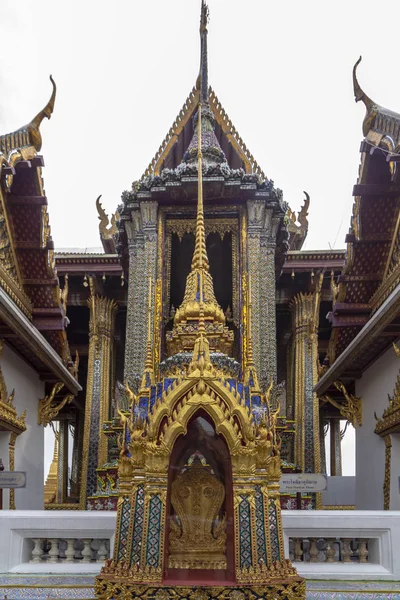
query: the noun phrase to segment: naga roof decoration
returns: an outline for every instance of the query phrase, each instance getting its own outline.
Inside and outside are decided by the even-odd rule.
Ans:
[[[8,162],[11,158],[11,154],[15,151],[19,152],[30,147],[36,151],[40,151],[42,144],[42,138],[40,130],[40,125],[45,117],[50,119],[54,109],[56,94],[56,85],[51,75],[49,76],[53,86],[53,90],[50,99],[46,105],[32,120],[29,124],[22,127],[14,132],[0,136],[0,167],[1,165],[1,155],[5,156]]]
[[[397,152],[400,147],[400,114],[381,106],[376,103],[364,92],[359,83],[357,77],[357,69],[362,59],[361,55],[353,69],[353,82],[354,94],[356,102],[362,101],[365,104],[366,112],[363,123],[363,133],[365,137],[371,132],[375,132],[384,136],[389,136],[389,141],[393,144],[391,150]]]

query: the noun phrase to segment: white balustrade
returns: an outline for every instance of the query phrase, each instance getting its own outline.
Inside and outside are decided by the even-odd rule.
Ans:
[[[400,512],[390,511],[282,511],[286,556],[291,558],[299,573],[307,578],[320,579],[372,580],[377,579],[400,580]],[[112,556],[116,521],[116,512],[56,511],[6,511],[0,511],[0,573],[98,573],[107,558]]]
[[[31,538],[32,545],[31,556],[29,563],[33,563],[37,564],[44,563],[88,563],[95,562],[103,564],[110,556],[110,539],[85,538],[83,539],[69,538]]]
[[[351,562],[364,563],[368,563],[368,547],[369,539],[357,538],[352,539],[344,538],[299,538],[289,538],[289,556],[292,561],[296,563],[300,562],[317,563],[333,563],[342,562],[347,563]]]

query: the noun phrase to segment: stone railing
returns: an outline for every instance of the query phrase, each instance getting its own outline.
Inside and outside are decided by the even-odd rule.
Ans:
[[[105,560],[109,557],[113,547],[117,512],[58,511],[5,511],[0,511],[0,573],[95,573],[99,572]]]
[[[282,511],[286,555],[291,558],[299,573],[306,577],[316,579],[396,579],[400,578],[400,511],[294,511]]]
[[[98,562],[102,564],[110,557],[110,539],[76,538],[66,538],[31,538],[32,545],[30,563],[84,563]]]
[[[359,563],[368,563],[368,549],[369,539],[363,538],[343,538],[330,538],[326,539],[322,538],[289,538],[289,556],[292,562],[331,563],[341,562],[348,563],[354,562]]]
[[[377,579],[400,580],[400,512],[394,511],[293,511],[285,510],[282,514],[286,556],[291,558],[299,573],[307,578],[318,579],[372,580]],[[0,573],[98,573],[104,561],[112,553],[116,520],[116,512],[72,511],[0,511]]]

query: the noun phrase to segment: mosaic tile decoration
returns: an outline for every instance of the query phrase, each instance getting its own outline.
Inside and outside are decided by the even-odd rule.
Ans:
[[[260,486],[256,486],[255,501],[256,532],[257,552],[257,556],[258,562],[264,564],[268,564],[266,548],[265,531],[264,521],[265,517],[264,510],[264,501]]]
[[[93,589],[94,583],[94,575],[19,575],[0,575],[0,598],[7,596],[7,600],[33,600],[66,599],[91,600],[95,598]],[[380,581],[363,582],[359,581],[310,581],[307,584],[306,600],[400,600],[400,582]]]
[[[239,508],[240,553],[240,568],[249,568],[252,564],[251,535],[250,510],[250,504],[246,496],[242,496]]]
[[[272,562],[278,561],[280,560],[279,541],[278,531],[277,524],[277,518],[276,507],[273,499],[270,499],[269,503],[268,512],[268,521],[269,525],[271,546]]]
[[[125,497],[123,501],[121,512],[120,531],[120,535],[119,537],[120,541],[117,554],[118,558],[118,561],[126,559],[127,549],[127,543],[129,527],[130,519],[131,507],[131,503],[129,497]]]
[[[159,567],[160,543],[161,520],[162,506],[161,499],[156,495],[151,498],[149,506],[149,518],[147,539],[146,558],[146,565],[153,567]]]
[[[131,561],[130,566],[140,564],[144,518],[144,487],[140,486],[136,493],[136,497],[134,517],[131,556]]]

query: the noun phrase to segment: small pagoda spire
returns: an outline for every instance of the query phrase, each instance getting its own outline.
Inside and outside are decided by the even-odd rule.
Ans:
[[[202,121],[201,114],[202,108],[200,103],[198,113],[198,142],[199,146],[198,153],[198,193],[197,210],[196,223],[195,246],[191,267],[192,271],[203,269],[208,272],[209,270],[209,263],[206,248],[204,218],[203,189],[202,166],[202,158],[203,158],[201,146],[202,134],[201,130],[202,126]]]
[[[209,269],[209,262],[206,247],[206,240],[204,222],[203,184],[203,160],[202,141],[203,125],[202,116],[203,106],[200,102],[197,117],[196,147],[198,175],[198,185],[195,247],[190,272],[187,278],[184,298],[182,304],[175,313],[173,330],[167,333],[167,346],[171,354],[184,350],[193,350],[200,340],[205,341],[206,333],[206,322],[216,324],[218,332],[213,339],[214,349],[221,351],[228,351],[232,348],[233,334],[225,325],[226,321],[225,316],[215,297],[213,282]],[[194,337],[193,324],[197,322],[197,341]],[[209,111],[209,107],[205,109]]]

